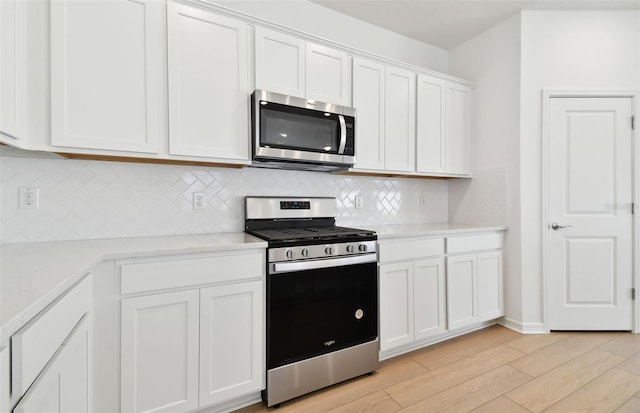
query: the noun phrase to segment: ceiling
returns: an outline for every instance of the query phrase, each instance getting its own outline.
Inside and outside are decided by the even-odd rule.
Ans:
[[[522,10],[640,10],[640,0],[544,0],[540,1],[520,0],[310,0],[313,2],[347,15],[417,40],[445,49],[449,50]]]

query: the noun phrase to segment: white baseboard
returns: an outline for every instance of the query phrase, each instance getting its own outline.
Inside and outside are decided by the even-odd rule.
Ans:
[[[384,351],[379,351],[379,360],[382,361],[413,351],[453,338],[478,330],[486,328],[496,324],[495,320],[483,322],[459,329],[458,330],[450,331],[408,344]]]
[[[545,334],[549,333],[545,330],[543,323],[524,323],[511,319],[505,317],[498,321],[498,324],[522,334]]]
[[[226,402],[201,408],[191,411],[191,413],[226,413],[234,411],[239,409],[245,407],[258,403],[262,402],[261,394],[262,393],[258,392]]]

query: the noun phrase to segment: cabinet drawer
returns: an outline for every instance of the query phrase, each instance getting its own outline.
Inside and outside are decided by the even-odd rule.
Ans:
[[[444,251],[444,242],[443,238],[434,238],[430,239],[424,239],[397,241],[383,242],[379,243],[379,263],[429,257],[443,255]]]
[[[71,288],[48,307],[42,311],[11,337],[12,381],[12,393],[21,395],[26,391],[82,317],[92,308],[92,278],[90,274]]]
[[[265,268],[265,257],[263,252],[256,253],[212,256],[197,258],[183,258],[149,262],[125,263],[121,264],[121,294],[128,294],[176,288],[189,287],[205,284],[261,277]]]
[[[501,249],[503,245],[502,237],[502,233],[493,233],[491,234],[486,234],[469,236],[449,237],[446,238],[446,250],[447,254],[461,253],[495,249]]]

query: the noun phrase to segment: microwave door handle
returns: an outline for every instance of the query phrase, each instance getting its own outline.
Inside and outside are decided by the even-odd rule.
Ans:
[[[346,123],[343,115],[338,115],[338,117],[340,124],[340,142],[338,152],[341,156],[344,152],[346,144]]]

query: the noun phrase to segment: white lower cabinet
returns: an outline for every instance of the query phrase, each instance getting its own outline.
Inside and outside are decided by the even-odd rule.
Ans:
[[[91,394],[91,320],[89,313],[81,320],[56,353],[36,380],[13,410],[16,413],[88,412],[92,411]]]
[[[379,270],[380,358],[384,359],[417,349],[430,343],[455,336],[460,329],[504,316],[503,298],[502,245],[502,232],[448,236],[444,238],[402,238],[378,241]]]
[[[131,293],[121,300],[121,408],[123,412],[183,412],[214,405],[220,405],[258,392],[264,388],[264,280],[264,251],[244,254],[225,254],[193,257],[189,259],[171,257],[163,260],[125,262],[121,267],[122,291]],[[157,291],[163,288],[172,290],[167,292]]]
[[[457,253],[447,257],[447,304],[448,328],[451,330],[481,322],[495,319],[504,315],[503,304],[503,293],[502,250],[497,250],[482,252],[471,252],[472,250],[502,248],[501,234],[490,234],[477,236],[447,238],[447,251]],[[460,252],[465,252],[465,254],[456,255]]]
[[[197,375],[198,371],[199,301],[199,290],[183,291],[130,298],[122,300],[121,404],[123,412],[165,412],[186,411],[198,407]]]
[[[448,329],[454,329],[475,323],[477,320],[477,303],[476,294],[477,288],[476,255],[474,254],[447,257],[447,303],[448,325]]]
[[[380,349],[383,351],[412,342],[414,329],[413,320],[413,262],[398,263],[381,265],[379,274],[380,280]]]
[[[379,269],[380,287],[380,348],[382,352],[410,344],[414,342],[445,331],[445,281],[443,251],[443,238],[382,243],[379,247],[381,264]],[[385,263],[399,259],[403,261]],[[424,255],[431,258],[423,259]]]
[[[503,260],[502,251],[494,251],[490,252],[480,253],[476,257],[478,301],[477,305],[478,321],[484,321],[494,319],[504,315],[503,300],[504,295],[503,290]]]
[[[263,348],[262,343],[262,316],[264,309],[262,295],[262,281],[254,281],[235,284],[216,286],[200,290],[200,406],[217,403],[247,394],[259,391],[263,388],[262,371]]]
[[[414,336],[416,340],[428,337],[446,331],[445,280],[445,272],[444,259],[440,257],[438,258],[426,259],[414,262],[414,323],[415,327]]]
[[[0,412],[5,412],[9,411],[10,397],[10,381],[11,379],[9,346],[0,348]]]

